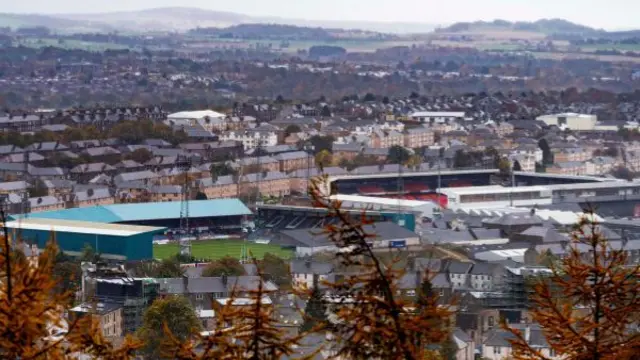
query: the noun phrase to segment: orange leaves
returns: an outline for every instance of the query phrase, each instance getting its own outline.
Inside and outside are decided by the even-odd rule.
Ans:
[[[89,316],[81,320],[69,321],[65,317],[73,296],[72,292],[60,293],[56,290],[57,284],[52,275],[57,248],[50,242],[41,255],[28,258],[20,252],[13,249],[5,228],[0,240],[0,359],[75,359],[80,354],[92,355],[107,360],[131,359],[139,344],[128,338],[121,347],[114,347],[103,338],[99,324]],[[0,212],[3,223],[5,214]]]
[[[388,267],[378,259],[368,242],[377,235],[365,232],[363,225],[372,223],[363,211],[358,220],[351,219],[348,214],[342,211],[340,202],[333,202],[325,197],[320,189],[324,188],[322,183],[328,180],[324,178],[311,179],[310,190],[315,204],[329,209],[329,215],[340,219],[338,223],[326,227],[324,232],[341,251],[336,254],[343,266],[357,268],[356,274],[334,282],[325,284],[338,300],[333,302],[333,321],[330,325],[331,331],[337,338],[338,348],[337,355],[355,359],[424,359],[430,356],[426,346],[441,343],[449,337],[449,329],[446,321],[451,315],[450,309],[437,305],[437,294],[418,291],[418,303],[410,304],[398,295],[398,284],[405,272],[392,265]],[[428,284],[431,278],[425,273],[422,280]],[[415,309],[409,310],[412,305]]]
[[[559,265],[552,265],[552,274],[548,279],[540,280],[533,286],[531,313],[534,321],[540,324],[549,344],[554,351],[568,360],[607,359],[633,359],[638,353],[633,351],[640,349],[640,337],[631,329],[639,320],[636,314],[640,313],[640,267],[627,264],[627,255],[624,249],[613,248],[601,231],[600,225],[594,219],[594,212],[588,211],[586,215],[576,226],[572,236],[572,249]],[[531,348],[520,332],[503,325],[515,335],[516,339],[512,341],[515,359],[545,359],[538,349]]]

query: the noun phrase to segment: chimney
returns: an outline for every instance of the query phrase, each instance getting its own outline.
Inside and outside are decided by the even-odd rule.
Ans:
[[[305,267],[310,270],[311,268],[312,263],[310,259],[306,259],[305,262]]]
[[[530,325],[527,323],[525,326],[524,333],[524,337],[526,342],[529,343],[530,339]]]
[[[221,281],[223,285],[224,286],[226,287],[228,283],[228,276],[225,274],[221,276]]]

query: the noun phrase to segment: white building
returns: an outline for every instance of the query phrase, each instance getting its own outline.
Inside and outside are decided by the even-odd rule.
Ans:
[[[333,265],[329,263],[311,261],[310,259],[293,259],[290,264],[290,270],[292,277],[292,285],[308,289],[311,289],[314,285],[314,281],[320,284],[324,281],[328,281],[333,272]]]
[[[470,272],[473,265],[472,263],[462,262],[453,260],[449,262],[447,267],[446,272],[449,276],[449,280],[454,290],[457,289],[467,288],[470,284]]]
[[[440,112],[422,111],[418,111],[420,112],[415,112],[409,115],[410,118],[415,121],[419,121],[423,123],[448,123],[453,122],[457,120],[464,120],[465,116],[465,112]]]
[[[592,131],[595,129],[597,121],[597,116],[595,115],[571,113],[564,113],[560,114],[547,115],[539,116],[536,120],[541,121],[550,126],[557,126],[562,129],[567,129],[581,131]]]
[[[215,129],[222,130],[225,122],[225,115],[212,110],[202,110],[198,111],[183,111],[167,115],[167,119],[176,123],[182,123],[187,122],[190,126],[194,126],[199,123],[205,130],[210,131]]]
[[[244,131],[243,131],[231,131],[220,134],[220,140],[225,141],[238,141],[242,143],[245,151],[251,149],[253,149],[259,146],[263,147],[274,146],[278,144],[278,138],[275,132]]]
[[[465,187],[453,188],[446,188],[438,189],[437,191],[447,196],[448,203],[448,207],[455,210],[460,209],[467,209],[502,208],[510,206],[523,206],[546,205],[552,204],[552,192],[548,187],[541,186],[504,187],[497,185],[492,185],[488,186]]]
[[[511,345],[508,340],[513,339],[513,335],[508,331],[500,329],[492,329],[487,335],[482,345],[481,355],[483,359],[498,360],[502,360],[511,358],[513,350]],[[511,326],[520,330],[523,334],[529,345],[539,351],[546,359],[561,359],[562,357],[555,353],[548,343],[539,325],[533,324],[512,324]]]
[[[514,165],[516,160],[520,166],[520,171],[525,172],[536,172],[536,159],[534,156],[528,155],[515,154],[511,154],[508,158]]]

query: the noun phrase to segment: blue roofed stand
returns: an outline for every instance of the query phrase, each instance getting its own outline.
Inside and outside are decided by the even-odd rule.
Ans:
[[[43,248],[49,240],[54,240],[62,251],[70,255],[80,255],[86,245],[93,247],[103,258],[118,260],[144,260],[153,258],[153,235],[166,231],[165,227],[155,227],[66,220],[38,218],[23,218],[18,220],[8,221],[6,225],[10,232],[10,236],[13,240],[20,239],[30,244],[37,244],[38,248]]]
[[[178,219],[180,215],[180,202],[155,202],[149,203],[120,204],[68,209],[35,213],[29,214],[29,218],[38,218],[85,221],[108,223],[142,222],[146,221]],[[194,200],[189,202],[190,218],[225,217],[251,215],[251,211],[238,199],[216,199],[212,200]]]

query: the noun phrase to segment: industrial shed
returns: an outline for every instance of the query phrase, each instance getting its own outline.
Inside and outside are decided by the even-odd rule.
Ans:
[[[10,221],[6,223],[11,239],[21,239],[30,244],[35,244],[40,248],[44,248],[49,240],[54,239],[61,250],[70,255],[79,255],[87,244],[91,246],[106,259],[123,260],[140,260],[151,259],[153,250],[152,241],[155,234],[164,232],[167,228],[159,227],[138,226],[54,219],[24,218],[17,221]]]

